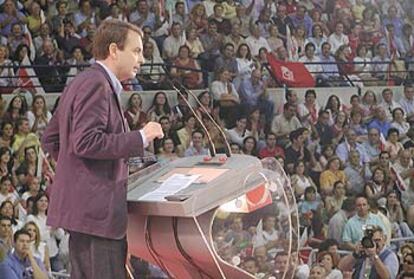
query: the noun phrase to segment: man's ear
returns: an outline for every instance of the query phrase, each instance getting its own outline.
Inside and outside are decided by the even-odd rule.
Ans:
[[[109,46],[109,56],[113,58],[116,58],[118,53],[118,45],[117,47],[116,43],[111,43]]]

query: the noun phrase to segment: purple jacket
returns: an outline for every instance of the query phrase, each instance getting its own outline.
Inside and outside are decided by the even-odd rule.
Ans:
[[[78,75],[66,88],[61,96],[58,108],[51,120],[43,136],[42,143],[45,150],[50,153],[57,162],[56,174],[51,189],[47,223],[51,226],[112,239],[119,239],[125,237],[127,222],[127,186],[128,168],[127,161],[129,157],[138,156],[143,156],[143,141],[139,131],[127,131],[127,124],[124,118],[118,98],[111,84],[109,76],[100,64],[94,64],[87,70]]]

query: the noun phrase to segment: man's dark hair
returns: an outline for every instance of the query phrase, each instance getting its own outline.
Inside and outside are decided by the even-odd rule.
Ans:
[[[11,222],[12,223],[13,223],[11,218],[3,215],[0,215],[0,222],[4,220],[7,220]]]
[[[352,212],[355,208],[355,199],[351,197],[347,198],[343,201],[342,207],[341,205],[341,209],[347,212]]]
[[[323,114],[328,114],[330,113],[326,110],[321,110],[320,112],[319,110],[318,116],[319,118],[322,117]]]
[[[25,229],[21,229],[19,230],[18,230],[15,232],[13,237],[14,241],[15,242],[16,242],[19,236],[22,235],[26,235],[30,238],[31,237],[30,233],[26,230]]]
[[[319,247],[319,251],[318,252],[328,251],[329,248],[333,246],[339,246],[339,244],[337,240],[335,239],[329,238],[320,243]]]
[[[297,130],[292,131],[289,135],[289,140],[292,142],[300,137],[302,133],[301,133]]]
[[[309,51],[307,50],[311,47],[313,47],[314,51],[316,49],[315,45],[311,42],[310,42],[306,44],[305,47],[305,51]]]
[[[316,91],[313,89],[309,89],[307,90],[306,90],[305,94],[305,98],[311,95],[313,95],[316,99]]]
[[[286,111],[291,107],[295,107],[296,106],[290,103],[285,103],[283,107],[283,110]]]
[[[325,45],[329,45],[331,48],[331,44],[328,42],[324,42],[321,47],[322,50]]]
[[[355,197],[354,201],[356,202],[356,200],[360,198],[364,198],[368,202],[369,199],[368,198],[365,194],[361,193],[362,194],[357,194]]]
[[[272,132],[268,132],[265,137],[266,141],[269,137],[270,136],[275,136],[276,138],[276,134]]]
[[[198,133],[202,135],[202,137],[203,139],[205,135],[203,131],[198,129],[196,131],[195,129],[192,133],[192,136],[194,136],[194,134]]]
[[[274,258],[276,260],[277,257],[284,256],[288,256],[288,253],[285,251],[281,251],[277,253]]]
[[[162,116],[159,120],[158,122],[161,123],[162,120],[168,120],[170,123],[170,118],[167,116]]]

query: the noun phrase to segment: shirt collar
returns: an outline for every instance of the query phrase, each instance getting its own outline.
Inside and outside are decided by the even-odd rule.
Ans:
[[[11,254],[11,257],[15,258],[13,259],[19,262],[24,264],[28,262],[29,261],[27,257],[26,257],[23,259],[20,258],[15,251]]]
[[[99,65],[103,67],[107,74],[109,75],[111,83],[114,89],[117,96],[120,96],[121,92],[122,92],[123,88],[121,83],[115,75],[105,64],[100,61],[96,61]]]

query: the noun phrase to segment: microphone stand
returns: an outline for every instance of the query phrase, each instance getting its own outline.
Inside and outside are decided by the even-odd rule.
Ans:
[[[201,103],[196,95],[189,89],[179,82],[177,82],[181,89],[183,90],[193,97],[198,105],[202,108],[203,112],[207,115],[214,125],[218,130],[225,143],[225,152],[227,157],[231,157],[231,150],[230,145],[224,132],[220,126],[214,119],[204,106]],[[181,91],[175,86],[171,76],[166,66],[164,65],[162,66],[170,83],[172,83],[173,88],[178,92],[179,92],[180,96],[183,97]],[[186,99],[186,103],[190,108],[193,113],[194,113],[188,101]],[[200,124],[203,121],[199,120]]]
[[[193,114],[194,116],[200,124],[206,135],[207,136],[209,149],[211,156],[214,157],[216,156],[215,146],[211,138],[211,136],[204,124],[200,118],[196,113],[189,102],[185,97],[181,91],[175,86],[174,82],[169,73],[164,65],[162,66],[166,74],[167,80],[167,81],[170,85],[182,98],[185,102],[188,107]]]

